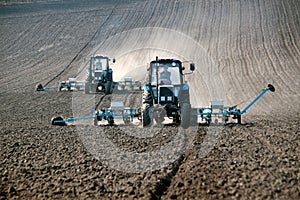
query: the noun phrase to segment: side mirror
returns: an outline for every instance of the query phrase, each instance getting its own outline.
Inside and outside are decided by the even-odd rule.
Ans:
[[[190,70],[193,71],[195,70],[195,65],[196,64],[192,63],[190,65]]]
[[[116,61],[115,57],[114,59],[113,57],[113,63],[117,62]]]
[[[185,68],[186,67],[182,66],[182,70],[185,70]]]

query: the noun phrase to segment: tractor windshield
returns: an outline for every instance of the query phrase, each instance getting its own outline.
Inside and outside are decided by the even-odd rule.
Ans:
[[[94,58],[93,63],[93,69],[94,67],[95,71],[99,71],[106,70],[108,65],[108,59],[106,58],[98,57],[100,58],[95,57],[97,58]]]
[[[151,85],[156,85],[157,70],[158,68],[158,84],[163,85],[179,85],[181,84],[180,73],[180,67],[178,62],[164,62],[162,63],[151,63]]]

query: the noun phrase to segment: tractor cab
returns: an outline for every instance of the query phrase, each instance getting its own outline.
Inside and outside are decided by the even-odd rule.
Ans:
[[[157,103],[162,104],[172,103],[176,103],[180,88],[183,82],[182,71],[182,64],[179,60],[171,59],[161,59],[156,61],[152,61],[150,64],[150,81],[154,99],[156,104]],[[160,98],[157,97],[159,96]]]
[[[182,62],[180,60],[172,59],[158,59],[151,62],[149,70],[149,83],[148,87],[151,87],[152,94],[156,103],[162,104],[171,103],[177,103],[179,94],[183,86],[188,89],[188,86],[184,84],[183,70],[186,69],[182,66]],[[195,69],[191,66],[191,72]]]
[[[182,83],[182,75],[181,77],[182,71],[181,62],[177,60],[160,60],[160,62],[159,63],[153,62],[152,61],[150,65],[151,67],[151,85],[156,86],[157,80],[156,81],[158,75],[158,84],[161,85],[181,85]]]
[[[90,62],[91,66],[91,71],[92,75],[94,78],[94,80],[101,80],[103,77],[104,73],[109,70],[109,61],[108,57],[98,56],[94,57],[91,57],[91,61]]]

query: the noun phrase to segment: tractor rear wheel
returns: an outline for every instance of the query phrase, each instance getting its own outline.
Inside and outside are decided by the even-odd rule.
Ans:
[[[111,94],[112,92],[112,81],[107,81],[105,88],[105,92],[106,96],[107,94]]]
[[[190,121],[191,105],[188,103],[183,103],[181,107],[181,126],[185,129],[187,129],[190,125]]]
[[[152,120],[150,112],[151,112],[151,107],[150,105],[146,105],[142,112],[142,119],[143,127],[148,126],[152,124]]]

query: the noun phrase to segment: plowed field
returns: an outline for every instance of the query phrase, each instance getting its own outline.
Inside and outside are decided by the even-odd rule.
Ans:
[[[185,0],[90,0],[8,1],[0,0],[0,120],[0,199],[300,199],[300,102],[300,12],[300,0],[255,0],[251,1]],[[148,63],[156,57],[174,57],[195,62],[196,71],[185,78],[189,84],[193,107],[208,106],[211,100],[223,99],[226,105],[237,105],[243,109],[269,82],[277,88],[274,93],[269,92],[243,116],[241,125],[228,125],[194,126],[183,132],[179,127],[169,126],[142,129],[137,121],[133,126],[93,126],[91,121],[63,127],[52,126],[50,121],[53,116],[71,117],[89,113],[98,102],[101,95],[86,95],[82,92],[35,92],[35,86],[39,83],[49,87],[70,77],[82,79],[86,76],[85,69],[89,56],[95,53],[104,54],[117,59],[113,67],[115,80],[121,80],[125,75],[143,81]],[[123,101],[126,107],[141,107],[141,94],[129,92],[125,94],[115,93],[104,98],[99,106],[108,106],[111,101]]]

